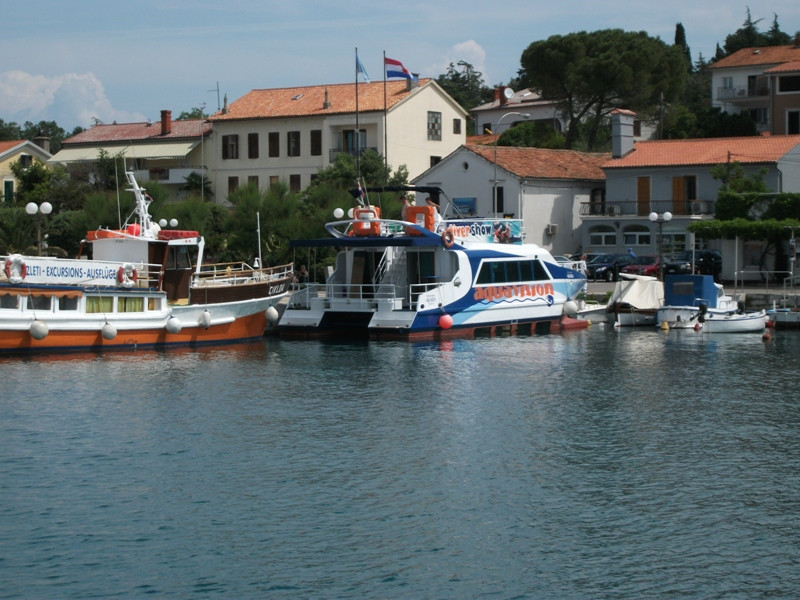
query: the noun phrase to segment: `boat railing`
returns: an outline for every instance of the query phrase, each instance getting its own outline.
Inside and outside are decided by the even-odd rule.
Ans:
[[[393,284],[347,284],[329,283],[319,284],[315,283],[303,284],[290,295],[289,304],[290,308],[309,309],[315,302],[321,302],[328,307],[344,307],[356,310],[375,310],[385,306],[390,310],[403,310],[413,306],[420,294],[426,293],[439,288],[440,283],[436,282],[421,284],[415,284],[408,287],[407,294],[403,291],[405,286],[400,286]]]
[[[293,263],[270,267],[254,267],[245,262],[229,262],[227,263],[215,263],[205,264],[194,276],[194,285],[200,287],[224,285],[238,285],[257,282],[273,281],[291,277],[293,273]]]

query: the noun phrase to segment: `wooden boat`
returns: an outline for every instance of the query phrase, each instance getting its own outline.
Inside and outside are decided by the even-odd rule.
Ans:
[[[149,213],[149,198],[130,172],[126,174],[136,199],[135,221],[118,230],[100,229],[88,233],[77,259],[14,255],[0,257],[4,266],[0,281],[0,353],[45,352],[68,350],[116,350],[239,342],[258,338],[264,335],[268,319],[277,320],[276,302],[287,295],[293,276],[292,264],[269,268],[253,267],[244,263],[204,264],[204,238],[196,231],[163,229],[164,225],[153,222]]]

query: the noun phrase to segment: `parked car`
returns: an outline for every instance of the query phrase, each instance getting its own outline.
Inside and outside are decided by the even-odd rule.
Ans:
[[[622,268],[628,265],[634,260],[629,254],[604,254],[596,257],[587,264],[587,275],[589,279],[598,280],[604,280],[609,282],[616,281]]]
[[[623,273],[658,277],[659,273],[659,257],[655,255],[642,255],[637,257],[628,265],[624,266],[620,271]]]
[[[713,275],[715,282],[720,280],[722,265],[722,258],[721,253],[717,250],[703,249],[705,250],[686,250],[680,253],[673,259],[665,263],[664,270],[665,274],[692,274],[692,260],[695,266],[694,273],[700,274]]]

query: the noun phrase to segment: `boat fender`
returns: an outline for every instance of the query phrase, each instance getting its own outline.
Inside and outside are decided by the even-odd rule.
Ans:
[[[563,313],[570,317],[575,318],[578,312],[578,303],[572,300],[568,300],[570,301],[565,302],[563,308]]]
[[[211,314],[206,308],[201,314],[198,319],[198,324],[207,330],[211,324]]]
[[[49,327],[45,322],[40,320],[35,320],[30,326],[29,330],[32,337],[37,340],[42,340],[48,335],[49,331]]]
[[[16,284],[22,283],[27,274],[27,267],[21,255],[17,254],[12,254],[6,259],[4,268],[5,274],[11,284]]]
[[[440,328],[446,330],[451,328],[453,324],[453,317],[448,314],[444,314],[439,317],[438,323]]]
[[[441,235],[442,241],[443,246],[448,249],[452,247],[454,243],[455,239],[453,228],[449,227],[443,231]]]
[[[167,331],[172,334],[176,334],[180,332],[182,328],[182,324],[180,320],[175,316],[171,316],[167,321],[165,326]]]
[[[115,338],[117,334],[117,329],[113,324],[106,322],[102,327],[101,331],[103,338],[107,340],[111,340]]]
[[[138,280],[138,275],[137,271],[131,263],[126,263],[119,267],[117,274],[117,281],[124,287],[129,288],[135,286]]]

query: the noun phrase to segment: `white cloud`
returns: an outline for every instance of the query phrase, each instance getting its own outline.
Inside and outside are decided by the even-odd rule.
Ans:
[[[94,118],[107,123],[145,121],[145,117],[138,113],[114,109],[106,94],[101,81],[91,73],[69,73],[52,77],[31,74],[23,71],[15,70],[0,73],[0,106],[4,107],[1,117],[7,122],[15,121],[21,124],[26,121],[37,122],[43,120],[54,121],[68,132],[76,126],[88,127],[92,125]]]
[[[485,72],[486,62],[486,52],[481,45],[474,40],[470,39],[453,45],[449,48],[444,57],[442,63],[431,67],[428,72],[439,74],[443,74],[447,72],[450,62],[457,66],[460,60],[471,64],[473,68],[483,74],[484,82],[489,86],[487,75]]]

